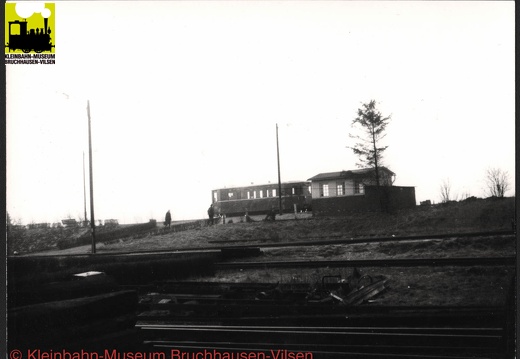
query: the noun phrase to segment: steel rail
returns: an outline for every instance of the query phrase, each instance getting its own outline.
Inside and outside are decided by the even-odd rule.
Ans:
[[[284,331],[298,331],[302,332],[311,331],[311,332],[318,331],[336,332],[341,331],[356,331],[360,332],[367,331],[389,332],[394,331],[412,331],[423,332],[427,331],[436,332],[475,332],[475,333],[487,331],[488,332],[501,332],[505,329],[497,327],[448,327],[397,327],[369,326],[364,327],[358,326],[308,326],[303,327],[295,326],[279,326],[227,325],[213,325],[175,324],[169,324],[165,323],[157,324],[141,324],[137,323],[134,327],[141,329],[155,329],[159,328],[164,329],[174,328],[199,329],[217,329],[226,328],[236,330],[255,330]]]
[[[234,326],[182,326],[162,324],[152,325],[135,325],[142,330],[181,331],[212,332],[245,333],[243,332],[254,333],[283,334],[312,334],[319,335],[323,334],[334,335],[363,335],[374,336],[381,335],[396,336],[439,337],[462,338],[468,337],[485,339],[486,338],[501,338],[501,335],[458,333],[454,334],[438,333],[416,333],[403,331],[401,330],[396,332],[383,330],[376,330],[375,327],[368,327],[363,330],[350,330],[340,327],[332,330],[318,327],[314,330],[302,329],[298,327],[293,327],[287,328],[260,326],[259,327],[247,326],[240,327]],[[419,328],[425,330],[428,328]]]
[[[191,311],[195,310],[213,312],[217,309],[224,311],[247,309],[254,312],[255,316],[224,317],[220,316],[212,319],[224,320],[230,318],[246,323],[259,319],[269,318],[273,320],[283,321],[293,318],[312,319],[321,318],[325,320],[340,318],[354,319],[359,318],[364,319],[401,318],[401,323],[406,318],[428,317],[435,318],[439,317],[448,318],[455,321],[460,317],[469,318],[475,318],[475,316],[501,317],[505,316],[505,308],[494,306],[489,307],[469,306],[433,306],[429,307],[419,306],[331,306],[319,304],[273,304],[260,301],[254,301],[243,305],[239,304],[223,306],[219,304],[156,304],[164,309]],[[274,316],[273,310],[277,310],[280,314]],[[146,318],[146,315],[141,314],[139,318]],[[267,318],[263,313],[270,313]],[[294,311],[289,313],[290,308]]]
[[[344,241],[353,242],[351,241],[362,243],[374,241],[379,242],[390,241],[394,240],[398,241],[415,240],[420,240],[443,239],[453,237],[465,238],[468,237],[478,237],[492,235],[492,236],[499,235],[515,235],[514,231],[506,230],[508,231],[471,232],[441,234],[423,235],[399,236],[369,237],[362,236],[360,237],[350,237],[350,239],[329,239],[332,238],[343,238],[348,236],[341,234],[322,236],[311,236],[303,238],[298,238],[301,240],[306,240],[297,243],[307,243],[309,239],[319,239],[318,243],[339,244],[343,243]],[[216,240],[208,241],[208,243],[232,243],[261,241],[265,241],[266,239],[240,239],[236,240]],[[243,245],[246,246],[258,246],[252,243],[251,245]]]
[[[493,336],[449,334],[442,335],[418,333],[384,333],[362,332],[327,332],[319,331],[315,332],[297,331],[293,332],[273,331],[268,330],[262,331],[228,330],[224,328],[219,331],[209,331],[205,329],[196,329],[186,330],[185,328],[167,329],[156,328],[152,330],[144,330],[143,336],[145,341],[163,341],[174,340],[176,344],[180,341],[195,341],[199,348],[208,342],[220,341],[232,344],[252,346],[269,343],[273,347],[286,344],[294,344],[316,349],[320,348],[326,352],[330,351],[329,347],[333,347],[337,350],[342,345],[344,354],[351,347],[357,347],[358,351],[363,347],[365,353],[372,351],[390,354],[387,350],[380,350],[383,348],[394,347],[394,353],[399,350],[412,350],[417,353],[425,350],[431,352],[445,351],[447,348],[451,348],[450,352],[457,350],[465,353],[495,352],[499,350],[503,336]]]
[[[396,236],[364,238],[362,237],[339,239],[310,241],[306,240],[300,241],[277,243],[261,243],[236,246],[218,246],[190,247],[174,249],[165,249],[119,252],[96,252],[95,257],[106,256],[117,256],[155,254],[170,254],[190,252],[198,253],[201,252],[217,252],[223,249],[269,248],[292,247],[330,245],[369,243],[411,241],[434,240],[452,238],[466,238],[477,237],[515,235],[514,231],[491,231],[489,232],[478,232],[456,233],[409,236]],[[42,254],[28,255],[10,255],[7,257],[29,257],[33,258],[44,257],[89,257],[93,255],[89,253],[82,254],[66,254],[46,255]],[[308,237],[311,238],[329,238],[337,236],[328,236],[326,237]],[[267,238],[257,240],[260,242],[270,240]],[[344,234],[340,236],[346,237]]]
[[[242,340],[249,341],[254,340],[270,342],[274,345],[280,343],[307,343],[329,345],[340,344],[346,342],[364,344],[379,343],[387,345],[395,345],[406,346],[410,345],[410,341],[415,341],[415,345],[422,346],[437,345],[435,346],[447,345],[457,347],[490,348],[496,348],[502,340],[502,336],[451,335],[449,334],[443,335],[404,333],[391,333],[347,332],[343,333],[337,332],[284,332],[254,331],[206,330],[195,329],[191,330],[179,329],[171,329],[165,330],[155,329],[142,334],[146,340],[155,339],[193,340],[196,338],[202,341],[212,338],[212,340]]]
[[[496,358],[494,353],[484,348],[479,348],[477,354],[473,348],[434,347],[394,346],[384,346],[380,345],[374,348],[372,345],[328,345],[310,344],[302,345],[276,344],[277,349],[273,350],[274,344],[250,343],[212,342],[201,342],[166,341],[145,341],[145,344],[153,346],[154,350],[171,350],[176,350],[183,349],[184,353],[192,351],[200,352],[202,350],[226,352],[261,352],[266,353],[265,358],[277,359],[272,353],[281,350],[292,351],[296,353],[312,353],[311,358],[329,359],[330,358],[344,358],[352,359],[361,358],[365,359],[376,358],[443,359],[492,359]],[[446,351],[451,354],[435,354],[440,350]],[[281,359],[287,359],[287,356],[280,356]],[[459,354],[454,354],[459,351],[464,351]],[[431,353],[432,349],[436,352]],[[473,349],[468,352],[468,349]]]
[[[516,263],[516,256],[507,256],[505,257],[470,257],[448,258],[433,258],[411,259],[407,258],[403,259],[382,259],[360,260],[335,260],[313,261],[288,261],[254,262],[241,262],[215,263],[215,268],[221,270],[238,268],[243,269],[272,268],[307,268],[330,267],[338,268],[339,267],[397,267],[440,266],[514,266]]]

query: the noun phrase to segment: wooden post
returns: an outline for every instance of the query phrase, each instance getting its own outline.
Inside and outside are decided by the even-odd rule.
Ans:
[[[278,138],[278,126],[276,123],[276,133],[277,153],[278,173],[278,187],[279,195],[278,193],[279,199],[279,207],[280,215],[284,214],[283,213],[282,204],[282,195],[281,184],[280,165],[279,147]]]
[[[83,175],[84,193],[84,225],[86,225],[87,221],[87,215],[86,198],[86,190],[85,171],[85,155],[83,151]]]
[[[90,108],[89,101],[87,101],[87,105],[88,127],[89,151],[89,167],[90,189],[90,200],[91,224],[92,246],[92,251],[91,249],[92,254],[96,254],[96,249],[95,226],[94,208],[93,189],[93,175],[92,154],[91,133],[91,129]]]

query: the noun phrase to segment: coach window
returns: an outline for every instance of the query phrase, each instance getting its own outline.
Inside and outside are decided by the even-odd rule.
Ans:
[[[260,190],[259,193],[259,197],[262,198],[263,198],[263,190]]]
[[[276,189],[272,189],[272,196],[275,197],[276,197]]]
[[[250,199],[250,191],[247,191],[247,199]]]
[[[256,199],[257,198],[256,193],[256,191],[253,191],[253,198]]]
[[[217,200],[217,192],[214,192],[213,195],[214,202],[218,201]]]

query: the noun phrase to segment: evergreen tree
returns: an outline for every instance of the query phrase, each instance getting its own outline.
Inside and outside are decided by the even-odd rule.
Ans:
[[[374,168],[376,185],[379,189],[380,183],[380,175],[379,170],[382,165],[383,152],[387,149],[388,146],[381,146],[380,141],[386,136],[385,131],[386,127],[392,117],[383,117],[380,111],[377,110],[375,100],[371,100],[370,102],[362,104],[362,107],[358,109],[357,116],[352,123],[352,127],[358,129],[363,135],[357,135],[349,134],[349,137],[355,139],[356,143],[352,146],[348,146],[359,158],[358,166],[367,168]]]

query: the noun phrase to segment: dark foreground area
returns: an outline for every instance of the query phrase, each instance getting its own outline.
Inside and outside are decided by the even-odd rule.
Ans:
[[[361,214],[348,217],[223,224],[133,237],[106,244],[97,255],[13,255],[8,258],[8,343],[11,350],[21,350],[23,359],[40,352],[63,354],[47,358],[62,359],[86,351],[105,358],[124,359],[153,357],[160,358],[196,358],[205,353],[211,357],[330,358],[512,358],[515,337],[516,237],[510,229],[515,203],[506,199],[450,204],[398,214]],[[438,233],[431,230],[437,221]],[[404,238],[416,235],[426,235],[421,238]]]

